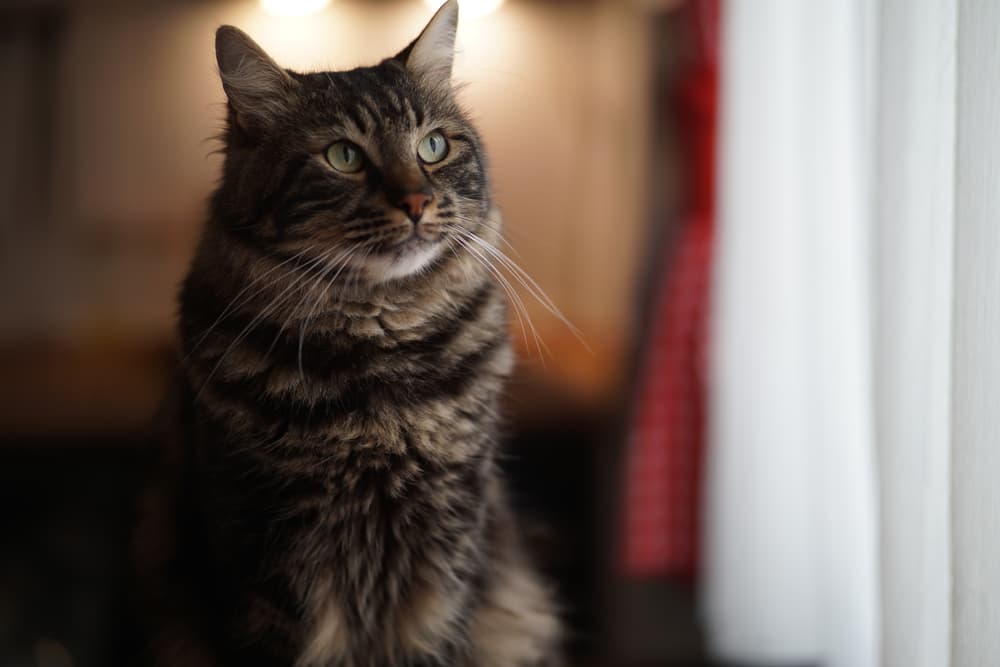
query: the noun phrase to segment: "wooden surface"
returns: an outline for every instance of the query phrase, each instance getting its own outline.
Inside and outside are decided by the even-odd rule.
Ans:
[[[123,434],[139,432],[149,424],[166,389],[173,367],[173,356],[166,342],[107,341],[78,344],[34,341],[0,348],[0,431],[6,439]]]

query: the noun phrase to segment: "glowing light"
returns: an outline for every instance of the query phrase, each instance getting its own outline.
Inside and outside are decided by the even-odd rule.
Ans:
[[[504,0],[460,0],[459,5],[459,11],[460,19],[482,17],[493,12],[503,4]],[[436,10],[443,4],[442,0],[424,0],[426,5],[431,8]]]
[[[330,0],[260,0],[260,4],[264,10],[271,14],[281,16],[304,16],[316,13],[322,10],[329,4]]]

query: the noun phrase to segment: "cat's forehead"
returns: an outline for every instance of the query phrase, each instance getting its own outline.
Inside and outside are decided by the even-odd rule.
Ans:
[[[415,80],[398,64],[388,61],[378,65],[343,71],[317,72],[298,76],[310,92],[310,101],[331,113],[354,115],[359,112],[378,124],[383,122],[407,120],[416,125],[422,125],[431,117],[452,115],[454,106],[449,99],[421,88]]]
[[[295,75],[312,90],[322,90],[341,95],[354,95],[375,92],[381,89],[405,89],[413,87],[413,82],[404,68],[388,60],[377,65],[358,67],[350,70],[320,71]]]

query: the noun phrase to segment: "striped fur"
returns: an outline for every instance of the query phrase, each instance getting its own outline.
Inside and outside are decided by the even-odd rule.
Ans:
[[[184,356],[177,387],[164,413],[160,461],[144,499],[136,543],[137,562],[153,631],[148,662],[155,665],[345,667],[457,665],[503,667],[556,664],[559,629],[550,593],[524,559],[496,463],[499,392],[512,364],[503,293],[473,251],[455,240],[464,230],[496,243],[501,223],[489,197],[484,148],[448,89],[409,69],[408,56],[414,50],[440,70],[441,64],[418,40],[399,55],[372,67],[325,73],[272,72],[273,63],[248,37],[226,26],[219,33],[220,69],[230,100],[224,170],[196,256],[181,292],[180,334]],[[322,157],[327,146],[345,138],[364,150],[368,162],[359,174],[338,174]],[[428,186],[434,198],[416,225],[392,202],[400,190]],[[420,164],[414,152],[419,139],[436,128],[447,136],[451,152],[440,164]]]

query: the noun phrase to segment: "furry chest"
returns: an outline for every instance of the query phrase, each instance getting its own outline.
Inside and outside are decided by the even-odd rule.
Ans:
[[[373,464],[370,460],[360,469],[347,468],[334,477],[326,513],[311,529],[300,554],[319,567],[293,569],[310,573],[297,582],[312,629],[303,655],[332,656],[385,650],[414,655],[457,633],[484,563],[483,539],[487,517],[481,471],[472,466]],[[364,644],[373,637],[379,638],[377,647]]]

